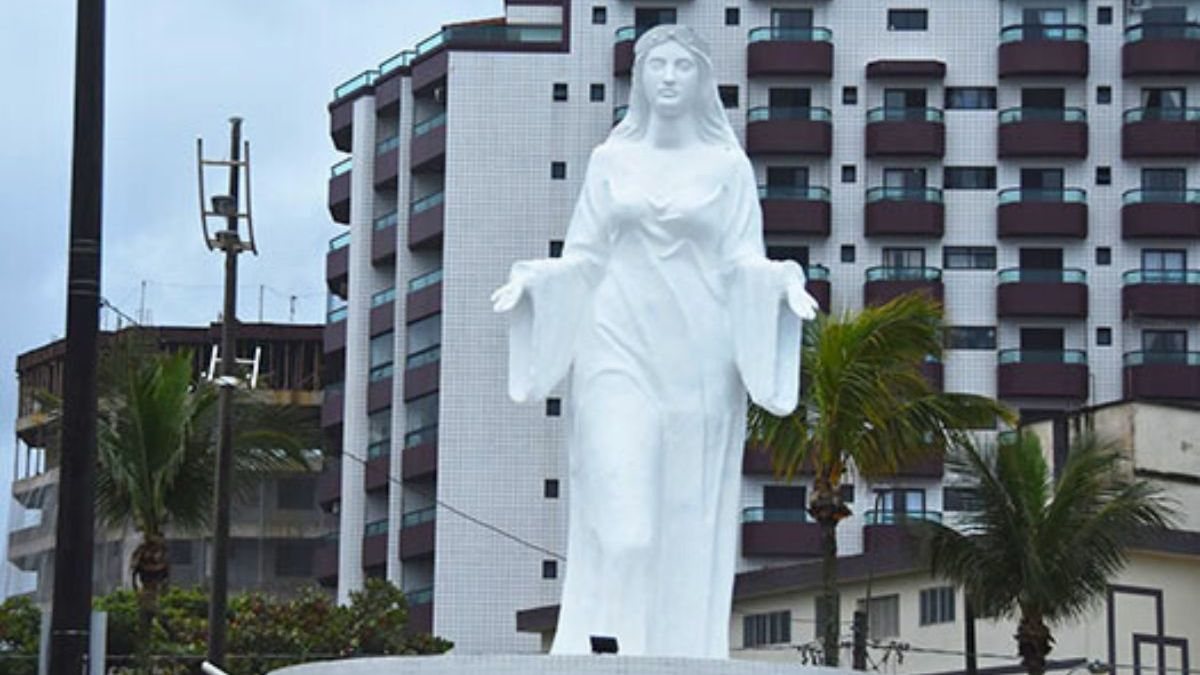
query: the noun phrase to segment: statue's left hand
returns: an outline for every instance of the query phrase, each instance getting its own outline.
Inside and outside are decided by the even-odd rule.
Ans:
[[[815,299],[808,293],[802,282],[792,282],[787,285],[785,293],[787,303],[792,312],[803,320],[810,320],[815,318],[819,305]]]

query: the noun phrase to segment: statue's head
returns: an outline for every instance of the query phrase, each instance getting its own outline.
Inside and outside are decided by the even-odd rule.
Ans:
[[[670,117],[690,116],[697,125],[700,137],[710,143],[738,145],[720,100],[707,45],[687,26],[671,24],[657,26],[647,31],[636,43],[629,105],[626,116],[612,132],[611,137],[632,141],[641,140],[651,115]]]

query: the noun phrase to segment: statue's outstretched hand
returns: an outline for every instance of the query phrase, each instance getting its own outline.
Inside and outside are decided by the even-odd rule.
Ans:
[[[523,278],[515,277],[508,282],[493,292],[490,299],[493,305],[493,311],[497,313],[505,313],[510,311],[518,304],[525,292],[525,283]]]
[[[808,293],[802,282],[793,282],[788,284],[785,294],[787,303],[789,307],[797,316],[803,320],[810,320],[815,318],[819,305],[815,299]]]

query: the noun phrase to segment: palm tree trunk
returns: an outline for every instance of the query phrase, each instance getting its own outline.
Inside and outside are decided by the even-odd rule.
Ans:
[[[824,665],[834,667],[838,666],[840,643],[840,606],[837,587],[837,549],[836,528],[839,521],[847,515],[848,511],[841,500],[839,492],[828,479],[818,478],[814,485],[814,491],[809,508],[809,513],[820,526],[821,533],[823,582],[821,601],[824,608],[825,625],[819,627],[821,638]]]
[[[1046,657],[1050,653],[1053,640],[1050,631],[1039,614],[1028,613],[1023,610],[1015,637],[1018,643],[1018,647],[1024,667],[1029,675],[1043,675],[1046,671]]]
[[[152,625],[158,611],[158,598],[169,576],[169,560],[166,539],[159,533],[144,533],[142,542],[134,551],[131,563],[135,586],[138,595],[139,617],[139,643],[144,649],[148,649],[152,641]],[[144,666],[150,665],[143,661]]]

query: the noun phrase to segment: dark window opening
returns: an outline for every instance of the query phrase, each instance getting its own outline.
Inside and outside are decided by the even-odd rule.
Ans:
[[[592,23],[596,25],[602,25],[607,23],[607,10],[605,6],[592,6]]]
[[[954,326],[946,328],[945,337],[946,349],[975,350],[994,350],[996,346],[996,328],[992,326]]]
[[[842,245],[840,249],[840,261],[844,263],[854,263],[856,259],[856,250],[854,245]]]
[[[843,87],[842,94],[842,103],[846,105],[856,105],[858,101],[858,92],[856,87],[849,86]]]
[[[1095,341],[1098,346],[1112,346],[1112,331],[1111,327],[1097,327]]]
[[[927,10],[921,9],[894,9],[887,12],[887,26],[889,31],[922,31],[927,30],[928,24],[928,14]]]
[[[1095,251],[1095,261],[1097,266],[1107,266],[1111,264],[1112,258],[1112,252],[1110,247],[1097,247]]]
[[[589,100],[592,102],[603,102],[605,99],[605,85],[601,83],[594,83],[590,85],[589,92]]]
[[[1096,89],[1096,102],[1099,104],[1110,104],[1112,99],[1112,90],[1111,86],[1098,86]]]
[[[549,499],[555,499],[559,498],[559,489],[560,487],[558,479],[546,479],[544,482],[544,498]]]
[[[558,575],[558,563],[554,560],[544,560],[542,563],[542,579],[556,579]]]
[[[562,401],[558,398],[547,398],[545,405],[545,414],[549,417],[557,417],[562,415]]]
[[[567,167],[566,162],[557,161],[559,162],[551,162],[551,179],[562,180],[566,178]]]
[[[1101,6],[1097,8],[1097,25],[1111,25],[1113,22],[1113,8],[1109,6]]]
[[[843,165],[841,168],[841,183],[855,183],[857,178],[856,175],[856,165]]]
[[[740,24],[740,9],[737,7],[727,7],[725,10],[725,25],[730,26],[736,26]]]
[[[552,94],[552,99],[555,101],[568,101],[568,83],[553,83]]]
[[[971,190],[992,189],[996,188],[996,167],[946,167],[943,173],[944,189],[964,189]]]
[[[948,269],[979,269],[990,270],[996,268],[996,251],[995,247],[948,246],[943,248],[943,268]]]
[[[1099,186],[1104,186],[1111,185],[1112,180],[1111,167],[1105,166],[1096,166],[1095,180],[1095,184]]]
[[[945,91],[944,101],[946,109],[996,109],[997,105],[996,89],[991,87],[948,87]]]
[[[718,87],[719,97],[725,109],[732,109],[738,107],[739,89],[737,85],[720,85]]]

